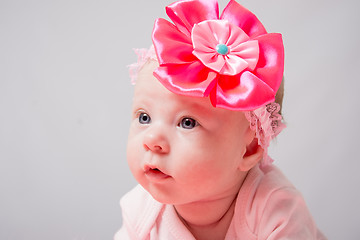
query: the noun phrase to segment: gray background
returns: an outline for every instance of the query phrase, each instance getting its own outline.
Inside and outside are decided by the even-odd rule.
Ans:
[[[118,204],[119,198],[136,184],[127,167],[125,153],[132,89],[125,66],[137,60],[131,48],[150,47],[153,21],[157,17],[165,17],[164,7],[172,1],[131,0],[127,1],[113,0],[56,0],[0,0],[0,239],[31,239],[74,240],[111,239],[121,224],[121,213]],[[360,239],[358,223],[360,195],[359,190],[359,124],[360,108],[358,104],[360,55],[359,10],[359,0],[332,1],[318,0],[289,1],[283,0],[245,0],[240,2],[254,12],[264,23],[268,31],[283,33],[286,52],[286,92],[283,110],[288,126],[270,150],[277,164],[303,194],[318,225],[330,239]],[[228,1],[222,0],[219,7],[224,7]]]

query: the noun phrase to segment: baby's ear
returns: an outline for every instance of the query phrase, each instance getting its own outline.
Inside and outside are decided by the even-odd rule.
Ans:
[[[262,159],[264,150],[263,149],[259,144],[258,146],[258,139],[254,137],[250,143],[250,144],[247,145],[246,150],[246,151],[241,162],[240,161],[239,169],[242,171],[248,171],[253,167]]]

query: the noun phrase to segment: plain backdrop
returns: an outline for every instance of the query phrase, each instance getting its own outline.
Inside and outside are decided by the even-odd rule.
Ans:
[[[151,33],[154,20],[158,17],[166,17],[164,9],[171,1],[127,0],[0,0],[0,239],[5,240],[84,240],[111,239],[121,224],[121,213],[118,203],[119,199],[136,184],[127,166],[126,159],[126,144],[133,87],[130,83],[126,66],[137,59],[131,48],[142,48],[151,46]],[[242,0],[241,3],[255,13],[269,32],[282,32],[286,51],[284,115],[288,126],[269,150],[276,163],[302,193],[320,229],[331,239],[360,239],[359,217],[360,213],[359,137],[360,131],[359,123],[360,111],[359,103],[360,35],[359,29],[360,17],[359,10],[360,2],[356,0],[301,0]],[[221,0],[220,9],[225,7],[227,0]]]

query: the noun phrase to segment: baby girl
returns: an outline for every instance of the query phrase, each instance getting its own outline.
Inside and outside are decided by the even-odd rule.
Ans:
[[[122,239],[200,239],[326,239],[318,230],[301,195],[272,162],[266,151],[270,142],[284,127],[280,113],[283,87],[284,50],[281,34],[267,32],[255,15],[235,1],[230,1],[219,18],[217,0],[182,0],[169,5],[165,10],[173,23],[163,19],[156,20],[152,37],[154,46],[147,50],[138,50],[139,61],[131,67],[135,84],[130,131],[128,137],[127,158],[131,171],[139,184],[122,198],[123,226],[115,236],[115,240]]]

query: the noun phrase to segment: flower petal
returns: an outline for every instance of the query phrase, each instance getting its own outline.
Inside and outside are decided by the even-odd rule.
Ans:
[[[250,70],[254,70],[257,64],[259,56],[259,46],[258,41],[254,40],[249,41],[238,44],[233,44],[231,48],[231,56],[237,56],[246,61]]]
[[[229,21],[239,27],[251,38],[267,33],[263,25],[262,24],[254,14],[244,7],[242,6],[234,0],[231,0],[225,8],[220,18],[221,19],[225,19]]]
[[[170,63],[177,63],[182,64],[185,62],[191,62],[197,59],[193,56],[192,51],[193,49],[191,39],[189,38],[177,29],[176,26],[164,19],[157,19],[155,22],[152,38],[159,62],[160,65]]]
[[[235,110],[246,111],[253,110],[263,105],[274,101],[275,94],[272,88],[267,85],[260,79],[249,71],[243,73],[236,76],[222,76],[218,79],[218,83],[216,87],[212,91],[210,94],[210,98],[211,102],[215,107],[219,107],[231,110]]]
[[[260,36],[256,39],[259,43],[260,53],[258,63],[256,68],[253,72],[257,77],[261,79],[274,90],[275,94],[276,93],[281,83],[283,75],[284,67],[284,48],[281,34],[277,33],[271,33]]]
[[[194,25],[192,32],[192,41],[194,49],[193,54],[207,67],[223,75],[229,75],[233,76],[238,74],[247,68],[253,70],[256,66],[259,54],[259,49],[257,41],[250,40],[246,33],[241,29],[225,20],[208,20]],[[229,48],[229,52],[224,55],[218,53],[216,48],[220,44],[224,44]]]
[[[224,66],[223,67],[220,72],[221,75],[224,75],[233,76],[238,74],[244,70],[249,66],[248,62],[244,59],[236,55],[230,54],[227,57],[227,59]]]
[[[175,93],[181,95],[185,95],[197,97],[201,97],[208,96],[215,84],[214,78],[215,80],[218,75],[214,72],[210,71],[205,67],[199,61],[195,61],[189,64],[174,64],[164,65],[159,67],[154,71],[154,75],[166,88]]]
[[[217,0],[188,0],[186,1],[179,1],[172,4],[166,7],[166,13],[174,23],[180,31],[190,37],[191,32],[193,25],[202,21],[206,20],[215,19],[219,19],[219,11],[218,4]]]

